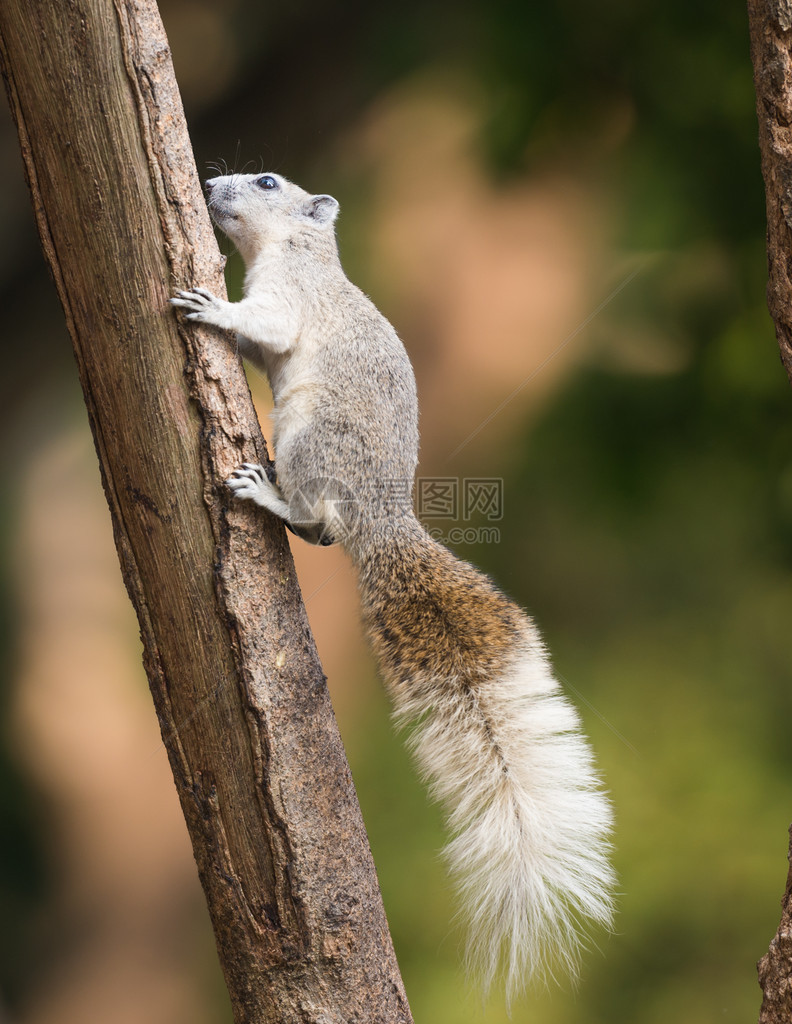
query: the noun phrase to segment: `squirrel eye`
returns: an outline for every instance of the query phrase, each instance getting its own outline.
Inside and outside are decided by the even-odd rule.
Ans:
[[[256,184],[263,189],[268,190],[274,189],[278,187],[278,183],[275,178],[269,175],[263,175],[256,180]]]

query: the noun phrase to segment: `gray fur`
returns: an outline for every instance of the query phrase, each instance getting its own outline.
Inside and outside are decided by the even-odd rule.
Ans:
[[[411,363],[394,329],[364,294],[346,278],[340,263],[333,226],[338,203],[330,197],[314,197],[279,176],[269,175],[279,186],[265,191],[256,184],[261,175],[234,175],[207,182],[212,217],[236,244],[247,266],[243,300],[238,303],[224,302],[199,289],[181,293],[173,302],[191,311],[188,317],[237,331],[241,352],[269,376],[275,402],[273,438],[281,497],[298,518],[309,504],[320,521],[325,512],[338,515],[340,503],[332,492],[324,501],[323,488],[342,490],[349,496],[335,529],[343,532],[353,557],[388,530],[400,494],[402,513],[410,514],[410,498],[417,462],[418,442],[416,389]],[[273,501],[259,501],[296,527],[300,524]],[[256,501],[252,488],[232,479],[231,486]]]
[[[211,215],[238,247],[246,265],[244,297],[238,304],[223,301],[196,287],[171,300],[193,319],[237,332],[241,351],[268,374],[275,402],[273,418],[277,479],[262,467],[244,464],[227,483],[237,496],[258,502],[312,543],[342,542],[359,569],[364,623],[381,665],[397,721],[418,723],[411,740],[416,759],[435,796],[443,803],[452,840],[445,854],[471,928],[469,958],[488,984],[503,964],[508,993],[518,990],[532,971],[574,964],[581,944],[581,921],[611,922],[613,877],[608,858],[611,814],[575,711],[561,694],[533,622],[483,576],[430,538],[415,518],[410,502],[418,449],[416,388],[409,359],[393,328],[341,269],[333,227],[338,205],[331,196],[313,196],[277,175],[230,175],[207,182]]]

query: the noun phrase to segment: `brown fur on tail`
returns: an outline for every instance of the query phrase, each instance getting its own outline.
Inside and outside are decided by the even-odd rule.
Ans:
[[[526,618],[519,608],[503,595],[486,576],[423,533],[408,543],[385,544],[362,566],[360,581],[364,624],[389,685],[396,688],[413,685],[421,678],[466,680],[471,683],[500,673],[525,630]]]

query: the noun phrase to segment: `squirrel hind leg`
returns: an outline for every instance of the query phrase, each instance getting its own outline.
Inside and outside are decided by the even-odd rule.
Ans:
[[[356,502],[336,481],[323,479],[311,481],[309,485],[300,488],[287,500],[277,483],[273,467],[246,463],[236,469],[226,484],[238,498],[252,501],[282,519],[289,530],[308,543],[324,546],[329,546],[347,538],[357,522]]]
[[[285,517],[288,528],[296,535],[310,543],[325,546],[346,541],[353,535],[359,520],[358,503],[349,488],[333,478],[321,477],[308,481],[289,495],[290,516]]]
[[[338,543],[340,538],[334,535],[331,531],[331,527],[326,523],[319,522],[308,525],[292,523],[288,520],[284,520],[286,527],[296,536],[308,543],[320,546],[330,546]]]

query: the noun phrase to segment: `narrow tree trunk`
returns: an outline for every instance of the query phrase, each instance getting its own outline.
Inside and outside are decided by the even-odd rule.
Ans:
[[[774,322],[783,364],[792,382],[792,0],[748,0],[751,49],[756,95],[761,159],[766,191],[769,281],[767,290],[768,306]],[[788,874],[779,927],[767,953],[758,963],[759,982],[763,992],[759,1024],[788,1024],[792,1019],[792,867]],[[790,857],[792,860],[792,830],[790,830]]]
[[[762,169],[766,188],[768,261],[769,265],[768,306],[774,322],[783,364],[792,382],[792,0],[748,0],[751,47],[756,95]]]
[[[70,327],[126,585],[139,616],[146,670],[215,930],[219,952],[237,1022],[407,1022],[411,1020],[391,945],[367,840],[282,529],[265,514],[232,502],[222,482],[240,461],[264,461],[267,455],[232,341],[177,322],[166,302],[173,289],[199,283],[223,294],[222,264],[201,195],[164,32],[153,0],[4,0],[0,6],[0,56],[43,244]]]
[[[758,963],[759,980],[764,995],[758,1024],[788,1024],[792,1019],[792,828],[790,828],[790,848],[788,856],[789,864],[785,894],[782,903],[782,915],[778,930],[770,945],[769,950]]]

